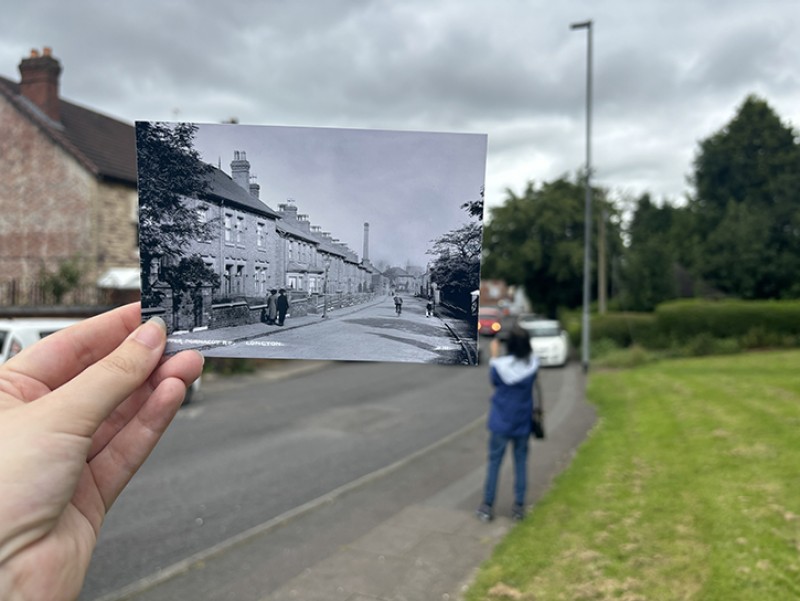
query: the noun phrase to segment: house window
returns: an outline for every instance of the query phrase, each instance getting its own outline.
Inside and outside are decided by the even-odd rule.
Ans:
[[[235,291],[237,294],[243,292],[244,286],[244,265],[240,265],[236,267],[235,284]]]
[[[224,235],[224,239],[226,243],[230,243],[232,240],[232,215],[226,214],[224,220],[224,227],[225,231]]]
[[[228,263],[225,267],[225,271],[222,284],[223,286],[223,291],[226,295],[230,295],[232,292],[234,266]]]
[[[266,283],[266,269],[261,267],[255,266],[254,290],[254,294],[259,296],[265,294],[266,290],[265,281]]]
[[[291,261],[293,260],[293,252],[294,242],[289,240],[288,245],[288,260]]]
[[[238,217],[236,221],[236,244],[243,244],[244,221],[243,217]]]
[[[196,209],[197,220],[199,224],[207,224],[207,207],[201,206]]]
[[[257,248],[263,248],[265,244],[265,240],[264,223],[259,222],[256,227],[257,237]]]

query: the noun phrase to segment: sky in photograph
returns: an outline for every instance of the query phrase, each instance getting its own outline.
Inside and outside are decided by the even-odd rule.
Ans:
[[[311,222],[346,244],[361,257],[363,253],[364,222],[369,222],[369,258],[374,262],[383,261],[390,265],[424,267],[433,257],[425,252],[432,247],[432,241],[471,220],[461,205],[478,198],[484,182],[486,135],[348,129],[206,124],[199,124],[194,145],[205,162],[217,166],[230,175],[234,151],[243,151],[250,165],[250,174],[260,186],[259,198],[274,210],[291,199],[300,213],[308,215]]]
[[[215,123],[234,117],[247,124],[407,130],[489,134],[485,197],[490,207],[504,202],[507,189],[520,193],[529,181],[544,182],[580,169],[585,159],[587,32],[570,30],[570,23],[593,20],[593,109],[592,152],[595,181],[620,196],[650,191],[657,200],[681,201],[692,190],[687,180],[699,142],[725,125],[748,94],[759,94],[794,128],[800,121],[800,11],[796,0],[683,0],[644,2],[581,0],[557,3],[532,0],[406,0],[398,3],[379,0],[232,1],[185,0],[124,2],[38,0],[6,3],[0,23],[0,74],[18,80],[17,64],[33,48],[51,47],[63,66],[62,96],[124,120],[173,120]],[[264,190],[270,181],[265,167],[259,175]]]

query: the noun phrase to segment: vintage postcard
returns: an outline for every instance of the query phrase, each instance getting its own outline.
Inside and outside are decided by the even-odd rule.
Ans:
[[[139,189],[139,229],[143,318],[159,314],[169,326],[168,352],[192,348],[214,357],[388,361],[464,365],[477,364],[477,292],[479,288],[483,201],[487,140],[485,135],[347,129],[152,122],[136,122]]]

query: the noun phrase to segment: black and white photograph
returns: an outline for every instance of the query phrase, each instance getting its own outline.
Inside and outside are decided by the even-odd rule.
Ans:
[[[159,315],[168,326],[168,353],[193,348],[210,357],[378,361],[465,365],[477,365],[477,322],[487,135],[479,134],[142,121],[136,123],[139,205],[139,242],[143,319]]]

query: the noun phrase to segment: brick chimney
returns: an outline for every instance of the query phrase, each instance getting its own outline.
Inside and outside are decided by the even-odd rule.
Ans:
[[[283,218],[294,223],[298,222],[298,208],[294,203],[294,199],[287,199],[287,202],[279,204],[279,208],[278,212],[281,216]]]
[[[45,47],[41,56],[36,49],[31,50],[30,57],[22,60],[18,67],[21,75],[20,88],[21,94],[32,102],[50,118],[60,122],[59,77],[62,69],[58,60],[53,57],[50,47]]]
[[[234,151],[234,158],[230,165],[232,179],[242,188],[246,191],[250,191],[250,164],[246,157],[246,152],[242,151]]]

